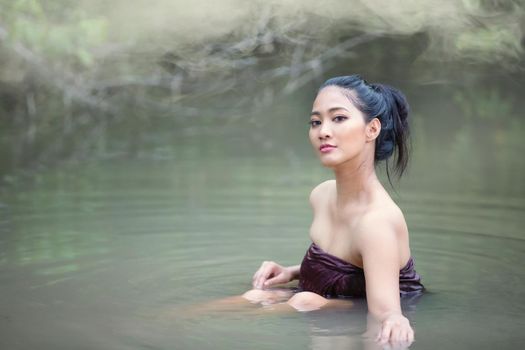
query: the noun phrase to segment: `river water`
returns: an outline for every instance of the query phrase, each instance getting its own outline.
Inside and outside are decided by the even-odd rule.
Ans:
[[[88,161],[67,162],[32,174],[31,180],[15,178],[1,190],[0,214],[0,349],[250,349],[348,349],[375,348],[361,337],[366,329],[366,312],[362,302],[357,302],[354,310],[301,313],[271,313],[252,307],[239,312],[229,310],[191,315],[192,308],[214,300],[241,294],[250,288],[252,274],[263,260],[274,260],[282,264],[298,264],[309,244],[308,229],[312,217],[307,198],[313,186],[333,176],[317,162],[307,140],[308,98],[293,96],[277,99],[273,105],[254,112],[235,111],[239,116],[226,123],[187,120],[188,126],[167,144],[146,151],[131,159],[116,156]],[[411,349],[517,349],[523,345],[525,278],[525,219],[524,148],[525,122],[519,112],[524,102],[504,88],[493,89],[481,84],[457,88],[454,93],[440,85],[409,85],[405,88],[413,109],[413,159],[406,177],[392,186],[384,183],[407,217],[415,266],[429,292],[408,311],[417,335]]]

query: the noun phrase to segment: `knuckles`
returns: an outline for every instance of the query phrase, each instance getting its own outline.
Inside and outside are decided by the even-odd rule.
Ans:
[[[276,266],[277,264],[275,262],[271,261],[263,261],[261,265],[261,268],[272,268]]]

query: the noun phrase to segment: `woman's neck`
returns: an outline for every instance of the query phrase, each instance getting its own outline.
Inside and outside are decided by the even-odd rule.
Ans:
[[[358,162],[347,162],[334,169],[336,184],[337,197],[336,202],[337,208],[343,209],[349,205],[354,205],[367,204],[371,201],[372,195],[377,188],[377,185],[381,186],[375,172],[374,164],[373,160],[361,160]]]

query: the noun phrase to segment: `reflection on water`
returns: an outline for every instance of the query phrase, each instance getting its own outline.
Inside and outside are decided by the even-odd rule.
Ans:
[[[251,276],[262,260],[274,260],[284,264],[298,264],[308,245],[308,230],[311,214],[307,199],[311,187],[332,175],[318,164],[307,145],[304,107],[274,106],[274,117],[266,114],[255,129],[240,119],[236,132],[217,126],[219,136],[196,133],[150,153],[156,156],[136,160],[72,164],[35,175],[31,186],[16,178],[2,192],[0,211],[0,304],[0,347],[21,349],[92,348],[116,349],[143,348],[211,349],[248,347],[258,349],[369,348],[362,335],[366,330],[366,307],[360,303],[350,312],[323,312],[264,315],[222,313],[187,319],[173,311],[179,307],[240,294],[249,289]],[[411,92],[414,115],[414,156],[411,170],[391,194],[404,210],[411,233],[411,247],[417,270],[429,291],[409,314],[416,331],[415,349],[451,348],[502,349],[516,348],[523,342],[525,275],[522,268],[525,246],[525,193],[522,137],[525,125],[517,113],[521,102],[508,96],[482,89],[480,94],[441,92],[430,97],[424,88]],[[472,117],[484,111],[493,111],[480,118]],[[496,112],[505,113],[505,118],[493,117]]]

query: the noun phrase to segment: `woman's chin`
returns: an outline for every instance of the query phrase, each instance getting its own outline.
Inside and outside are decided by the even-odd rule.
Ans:
[[[320,160],[322,165],[327,168],[334,168],[341,162],[335,159],[330,159],[327,157],[321,157],[321,159]]]

